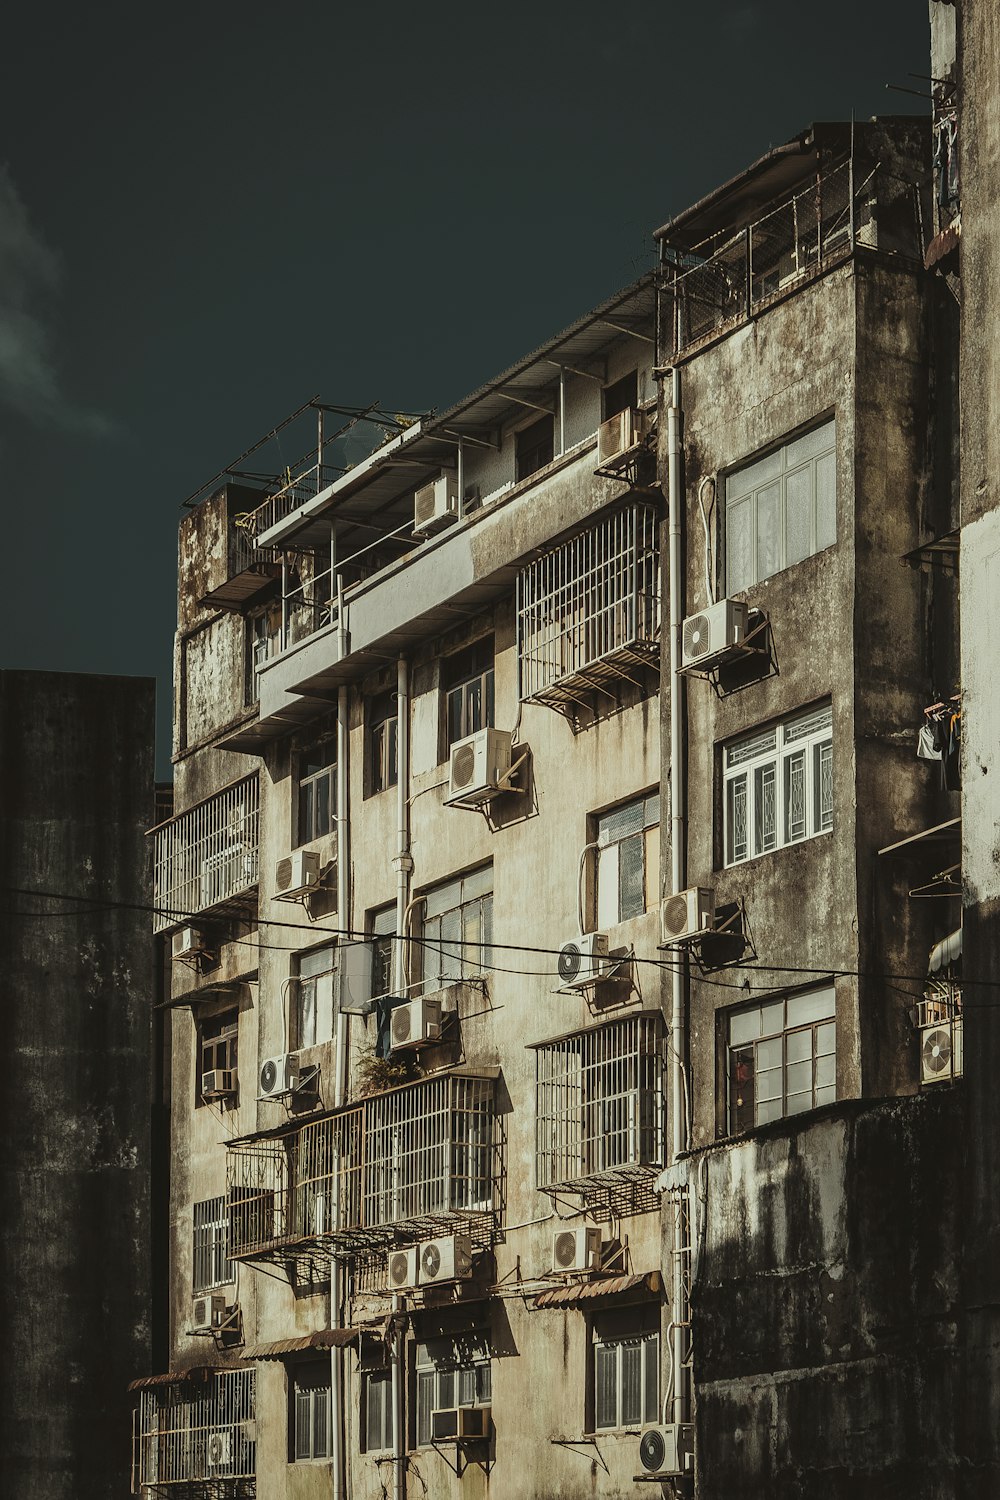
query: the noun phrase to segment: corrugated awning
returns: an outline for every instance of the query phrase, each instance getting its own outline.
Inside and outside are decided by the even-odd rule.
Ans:
[[[345,1347],[360,1340],[362,1333],[381,1334],[384,1325],[380,1324],[364,1328],[357,1326],[333,1329],[318,1330],[303,1336],[250,1346],[241,1357],[246,1362],[276,1360],[312,1350],[329,1350],[336,1347]]]
[[[155,1387],[175,1385],[187,1382],[205,1382],[217,1371],[218,1367],[206,1365],[194,1365],[174,1371],[139,1378],[129,1383],[128,1390],[132,1391]]]
[[[958,248],[961,237],[961,224],[954,223],[932,238],[927,247],[924,261],[925,269],[930,270]]]
[[[928,972],[932,974],[956,961],[962,954],[962,940],[963,934],[961,926],[939,942],[931,949],[928,963]]]
[[[534,1300],[534,1308],[543,1308],[559,1306],[570,1307],[607,1298],[616,1297],[629,1293],[658,1293],[661,1289],[661,1273],[657,1270],[644,1273],[636,1273],[610,1277],[601,1277],[590,1281],[573,1283],[543,1291]]]

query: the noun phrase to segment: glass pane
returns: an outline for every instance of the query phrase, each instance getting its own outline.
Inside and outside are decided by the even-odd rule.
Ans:
[[[781,569],[780,536],[780,485],[776,483],[760,491],[756,498],[756,540],[757,582],[769,577]]]
[[[303,1459],[310,1457],[310,1419],[311,1391],[298,1389],[295,1393],[295,1459]]]
[[[444,885],[440,886],[429,892],[424,896],[424,910],[425,918],[437,917],[444,911],[460,906],[462,899],[462,881],[450,881]]]
[[[727,594],[732,595],[750,586],[754,581],[751,525],[752,521],[752,500],[748,498],[737,504],[727,505],[726,525]]]
[[[494,684],[495,676],[494,669],[490,668],[485,675],[486,700],[485,705],[485,717],[483,727],[490,727],[494,725]]]
[[[313,836],[312,827],[313,790],[310,782],[299,787],[298,818],[298,840],[300,844],[310,841]]]
[[[754,801],[755,853],[759,854],[775,848],[776,839],[776,813],[775,768],[773,763],[757,768],[754,773]]]
[[[309,978],[331,972],[335,965],[335,945],[329,944],[302,953],[299,957],[299,973],[302,978]]]
[[[443,1409],[453,1408],[456,1404],[456,1372],[452,1370],[438,1371],[437,1382],[437,1405]]]
[[[832,727],[832,705],[827,703],[821,706],[798,715],[786,722],[783,727],[783,744],[789,744]]]
[[[429,1444],[430,1439],[430,1421],[431,1411],[434,1407],[434,1395],[436,1376],[434,1371],[417,1371],[416,1433],[417,1446]]]
[[[835,1014],[835,990],[831,985],[818,989],[812,990],[788,998],[787,1004],[788,1028],[796,1027],[827,1019]]]
[[[791,1063],[786,1070],[786,1087],[789,1095],[804,1092],[811,1093],[813,1080],[812,1063],[811,1058],[804,1061]],[[804,1033],[808,1040],[810,1033]]]
[[[642,1353],[640,1344],[629,1343],[621,1345],[621,1361],[622,1407],[620,1419],[622,1425],[638,1425],[642,1419]]]
[[[811,1089],[809,1091],[788,1096],[785,1107],[785,1114],[790,1115],[809,1110],[813,1107],[813,1096]]]
[[[468,902],[479,896],[491,894],[493,886],[493,868],[491,864],[487,864],[463,876],[460,885],[462,902]],[[456,881],[454,888],[458,888],[459,883]]]
[[[476,1372],[474,1367],[468,1367],[458,1370],[457,1375],[457,1405],[464,1406],[476,1404]]]
[[[751,735],[739,738],[726,748],[726,768],[731,768],[768,753],[776,748],[776,731],[773,727],[767,730],[755,732]]]
[[[595,1427],[599,1429],[617,1426],[617,1401],[616,1396],[617,1374],[617,1346],[607,1346],[598,1344],[595,1348]]]
[[[796,1063],[811,1057],[813,1034],[809,1028],[789,1033],[786,1039],[786,1057],[789,1064]]]
[[[836,1094],[835,1083],[821,1087],[817,1086],[815,1097],[815,1101],[816,1107],[832,1102],[836,1099]]]
[[[786,758],[784,770],[785,834],[785,841],[790,843],[806,836],[805,803],[805,759],[804,752],[800,750]]]
[[[643,1349],[645,1369],[643,1421],[648,1422],[655,1422],[659,1420],[659,1338],[655,1335],[643,1340]]]
[[[479,677],[465,686],[465,735],[475,733],[484,727],[483,710],[483,679]]]
[[[728,477],[726,483],[727,501],[747,494],[763,485],[781,473],[783,461],[783,455],[780,449],[769,454]]]
[[[835,439],[835,423],[832,419],[811,430],[787,445],[785,450],[786,466],[792,467],[800,463],[806,458],[813,458],[819,454],[832,451]]]
[[[816,544],[817,552],[836,543],[836,455],[832,452],[817,460],[815,467],[816,507]]]
[[[727,863],[731,864],[745,860],[748,854],[747,833],[747,779],[745,774],[729,781],[727,788]]]
[[[646,799],[640,799],[601,816],[598,820],[598,829],[597,842],[601,847],[638,832],[646,825]]]
[[[317,1015],[316,1011],[317,989],[315,980],[302,980],[298,987],[298,1000],[296,1032],[296,1046],[301,1047],[309,1047],[315,1045],[317,1036]]]
[[[752,1046],[747,1046],[730,1052],[730,1126],[733,1131],[749,1128],[755,1123],[755,1085]]]
[[[826,1055],[817,1058],[815,1069],[815,1083],[818,1096],[821,1089],[835,1086],[836,1078],[836,1060],[835,1055]]]
[[[810,555],[812,551],[812,464],[806,465],[786,475],[785,504],[785,525],[786,565],[791,565]]]
[[[447,696],[447,711],[449,744],[453,744],[464,737],[463,726],[463,689],[460,687],[450,690]]]
[[[619,844],[614,843],[598,852],[597,886],[597,929],[605,929],[616,924],[619,920]]]
[[[330,1393],[329,1389],[319,1388],[313,1391],[313,1457],[322,1457],[327,1456],[329,1451],[328,1442],[329,1413]]]
[[[782,1039],[778,1036],[769,1040],[758,1042],[756,1053],[756,1066],[759,1073],[766,1069],[781,1068],[783,1059]]]
[[[758,1101],[756,1123],[761,1125],[780,1118],[782,1114],[782,1103],[780,1097],[770,1101]]]
[[[645,910],[644,899],[643,859],[644,842],[642,834],[637,834],[622,841],[619,845],[619,902],[620,920],[625,920],[641,914]]]
[[[820,831],[831,828],[833,824],[832,742],[826,742],[814,747],[814,770],[815,830]]]
[[[836,1050],[836,1026],[834,1021],[816,1028],[815,1051],[817,1056],[823,1056],[834,1054]]]
[[[315,791],[315,835],[320,836],[332,830],[331,809],[331,782],[328,776],[322,776],[316,784]]]
[[[780,1032],[784,1029],[785,1021],[785,1003],[782,999],[761,1006],[760,1011],[761,1021],[760,1032],[761,1036],[770,1036]]]
[[[760,1010],[759,1008],[735,1013],[730,1017],[729,1028],[729,1037],[731,1045],[738,1045],[757,1038],[761,1035]]]

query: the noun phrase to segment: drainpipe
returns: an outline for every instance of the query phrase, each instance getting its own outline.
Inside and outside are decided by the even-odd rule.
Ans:
[[[671,370],[670,404],[667,411],[668,460],[668,564],[670,659],[670,805],[671,891],[673,895],[686,888],[686,772],[683,737],[685,685],[677,670],[681,664],[682,600],[683,596],[682,515],[683,498],[680,387],[679,369]],[[671,1161],[676,1162],[687,1148],[687,960],[671,969],[670,1059]],[[685,1364],[688,1311],[684,1281],[685,1227],[687,1217],[675,1203],[672,1250],[671,1333],[673,1384],[673,1422],[688,1422],[690,1412],[689,1371]]]
[[[394,1324],[391,1335],[391,1352],[390,1356],[393,1450],[391,1500],[404,1500],[406,1487],[405,1428],[403,1369],[405,1338],[403,1319],[406,1307],[405,1299],[397,1294],[393,1299]]]
[[[350,871],[351,865],[348,760],[348,688],[343,684],[338,691],[337,716],[337,904],[338,925],[345,931],[350,931]],[[344,1500],[346,1493],[346,1454],[343,1368],[344,1350],[335,1346],[331,1351],[331,1467],[333,1500]],[[347,1102],[348,1018],[340,1009],[336,997],[334,1107],[339,1109]],[[342,1272],[339,1260],[330,1253],[330,1327],[341,1327]],[[336,1233],[340,1221],[339,1177],[335,1176],[330,1208],[333,1228]]]
[[[402,655],[397,663],[397,852],[394,863],[397,874],[396,913],[396,937],[393,968],[393,987],[396,994],[404,997],[407,993],[406,957],[404,940],[409,901],[410,879],[413,868],[413,860],[410,852],[409,803],[409,687],[408,664]]]

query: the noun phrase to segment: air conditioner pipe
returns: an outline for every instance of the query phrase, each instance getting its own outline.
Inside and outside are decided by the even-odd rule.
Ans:
[[[350,872],[351,866],[348,746],[349,742],[349,693],[345,684],[338,689],[337,712],[337,905],[338,926],[345,932],[352,930],[350,903]],[[344,1350],[334,1346],[331,1350],[331,1468],[333,1500],[344,1500],[346,1493],[346,1472],[345,1415],[343,1395]],[[340,1010],[338,996],[336,1002],[335,1043],[334,1108],[340,1108],[346,1103],[348,1068],[348,1016]],[[340,1262],[330,1253],[330,1327],[341,1327],[342,1276]],[[339,1227],[339,1197],[332,1205],[334,1230]]]
[[[676,366],[670,372],[670,403],[667,409],[668,551],[670,705],[670,805],[671,893],[677,894],[686,888],[686,767],[684,753],[684,678],[679,674],[683,620],[683,563],[682,540],[683,510],[680,374]],[[690,1372],[684,1355],[689,1314],[684,1283],[684,1228],[686,1216],[674,1205],[671,1280],[671,1320],[672,1421],[680,1423],[690,1421]],[[671,1163],[677,1162],[688,1146],[685,1108],[687,1053],[687,961],[675,965],[671,971],[670,1051]]]

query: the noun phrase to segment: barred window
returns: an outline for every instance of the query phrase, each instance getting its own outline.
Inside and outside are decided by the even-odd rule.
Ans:
[[[396,906],[392,905],[370,914],[370,928],[372,948],[372,999],[391,994],[393,982],[393,952],[396,928]]]
[[[773,1120],[815,1108],[836,1099],[836,1031],[834,986],[830,985],[733,1012],[728,1021],[727,1070],[729,1129],[735,1133]]]
[[[658,792],[629,802],[597,818],[597,929],[602,930],[649,910],[657,903],[659,891],[659,837],[660,801]]]
[[[479,972],[491,962],[493,894],[493,867],[488,865],[432,890],[425,895],[421,936],[422,970],[425,991],[429,992]]]
[[[293,1456],[294,1461],[324,1458],[330,1457],[331,1401],[331,1374],[329,1361],[320,1364],[304,1365],[294,1371],[292,1376]]]
[[[378,1452],[392,1450],[393,1440],[392,1386],[390,1371],[371,1371],[363,1376],[363,1395],[365,1419],[364,1450],[368,1452]]]
[[[728,476],[725,483],[727,594],[739,592],[836,543],[836,482],[835,421],[831,420]]]
[[[491,1365],[485,1335],[476,1333],[454,1339],[438,1339],[417,1345],[415,1374],[416,1386],[415,1439],[417,1447],[429,1444],[431,1440],[431,1416],[434,1411],[490,1404],[491,1398]]]
[[[234,1279],[228,1255],[228,1220],[225,1194],[193,1204],[193,1292],[198,1293],[229,1283]]]
[[[655,1305],[596,1317],[593,1328],[593,1417],[595,1430],[634,1427],[659,1420],[659,1310]]]
[[[728,743],[724,750],[723,783],[724,864],[732,865],[833,829],[832,709],[828,703]]]

